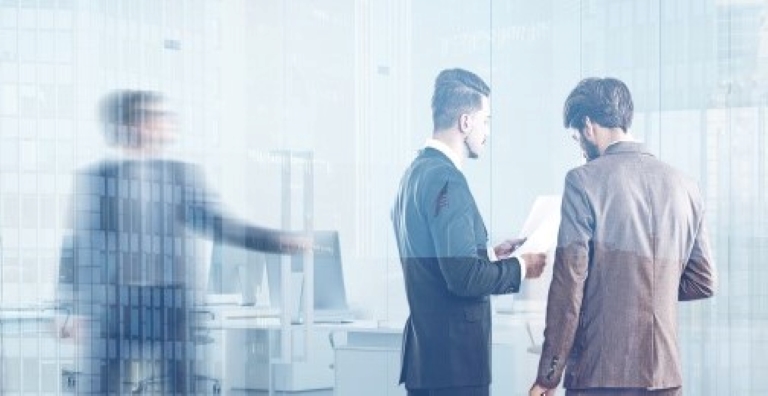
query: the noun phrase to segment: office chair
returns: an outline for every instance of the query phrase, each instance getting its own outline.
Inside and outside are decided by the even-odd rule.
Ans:
[[[150,374],[149,376],[134,382],[128,382],[127,385],[133,385],[131,389],[131,394],[142,394],[146,392],[151,391],[157,386],[161,386],[168,383],[173,377],[166,375],[158,375]],[[193,334],[190,335],[190,340],[196,347],[211,344],[215,342],[214,338],[210,336],[210,328],[191,326],[191,330]],[[193,381],[189,386],[192,386],[195,392],[197,389],[197,382],[203,381],[211,383],[211,394],[216,395],[221,394],[222,387],[219,379],[206,375],[193,373],[190,377]],[[193,315],[206,315],[211,322],[216,318],[213,312],[205,310],[196,310],[189,312]]]
[[[538,355],[541,355],[542,351],[542,344],[537,344],[534,338],[530,322],[526,322],[526,330],[528,334],[531,344],[527,349],[527,352]]]

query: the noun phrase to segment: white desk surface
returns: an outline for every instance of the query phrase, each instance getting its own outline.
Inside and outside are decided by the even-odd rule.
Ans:
[[[276,330],[281,328],[281,318],[273,311],[266,311],[261,308],[229,306],[221,307],[198,307],[199,312],[206,311],[212,313],[212,319],[204,321],[204,327],[222,329],[265,329]],[[493,323],[494,341],[502,343],[511,342],[519,342],[519,340],[507,340],[510,334],[518,331],[524,326],[531,325],[539,329],[544,323],[544,312],[537,311],[532,312],[520,312],[508,314],[495,314],[492,319]],[[403,330],[404,321],[386,321],[370,320],[357,320],[346,323],[316,323],[311,326],[315,329],[341,332],[360,333],[401,334]],[[303,324],[292,324],[291,327],[295,330],[303,329]],[[264,312],[268,312],[263,318],[259,315]],[[201,314],[200,319],[205,318],[205,314]]]
[[[0,305],[0,321],[6,322],[13,321],[38,320],[43,320],[52,319],[67,313],[54,304],[31,304],[29,305]]]

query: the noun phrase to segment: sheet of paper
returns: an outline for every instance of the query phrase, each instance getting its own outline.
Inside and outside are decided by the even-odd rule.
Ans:
[[[519,236],[521,238],[527,238],[526,242],[514,253],[543,252],[553,251],[556,247],[560,218],[561,197],[556,195],[538,196],[537,197],[521,230]]]
[[[520,232],[518,238],[527,238],[525,243],[514,252],[517,253],[547,253],[547,262],[542,277],[531,282],[524,282],[518,295],[510,295],[494,296],[494,310],[498,313],[516,314],[525,313],[540,313],[545,311],[547,294],[552,274],[552,267],[557,240],[557,235],[559,231],[561,196],[540,196],[536,198]]]

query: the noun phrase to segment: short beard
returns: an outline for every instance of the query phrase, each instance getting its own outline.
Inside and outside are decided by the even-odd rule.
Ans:
[[[600,154],[599,148],[594,144],[588,141],[583,141],[583,145],[582,149],[584,157],[588,162],[598,158]]]
[[[479,154],[474,151],[473,151],[465,139],[464,142],[464,143],[467,150],[467,157],[471,159],[475,159],[479,158]]]

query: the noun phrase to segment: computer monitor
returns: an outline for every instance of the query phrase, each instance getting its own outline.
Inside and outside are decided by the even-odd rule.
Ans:
[[[207,302],[212,303],[254,305],[262,284],[265,267],[265,257],[263,253],[216,241],[213,246],[211,256],[207,286]]]
[[[314,231],[314,244],[316,248],[314,254],[314,311],[316,319],[323,320],[324,316],[337,316],[341,319],[350,313],[347,301],[345,284],[344,280],[338,232],[333,230]],[[280,255],[267,255],[267,279],[269,286],[270,303],[273,308],[282,308]],[[291,262],[292,274],[303,272],[303,255],[291,256]],[[303,302],[302,296],[299,292],[298,295],[292,295],[293,299]],[[300,291],[304,288],[293,288]],[[300,278],[292,277],[292,281]]]

